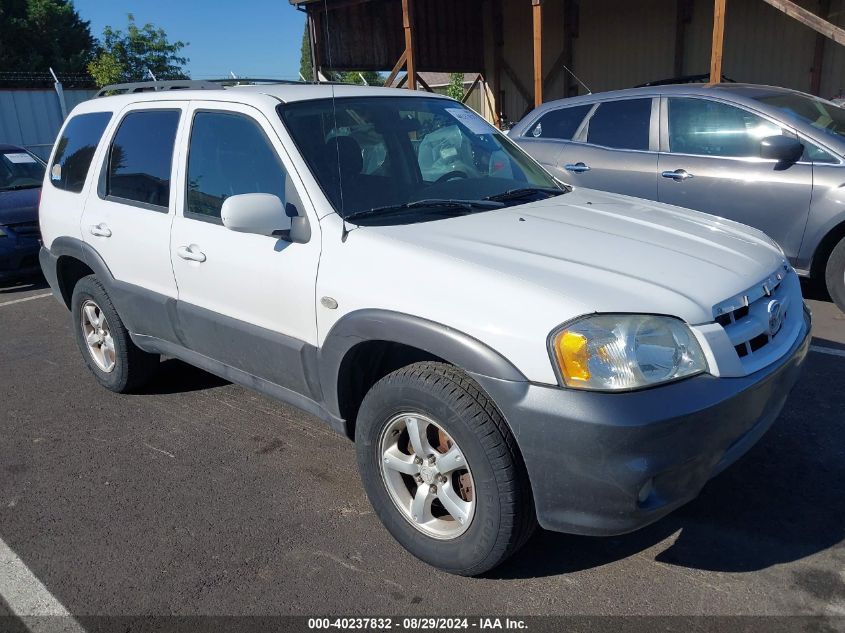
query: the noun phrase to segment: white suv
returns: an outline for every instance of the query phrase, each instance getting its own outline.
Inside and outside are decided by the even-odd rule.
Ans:
[[[161,355],[174,357],[308,411],[355,441],[364,488],[384,525],[415,556],[455,574],[477,574],[496,566],[525,542],[535,526],[579,534],[612,535],[640,528],[695,497],[709,479],[748,450],[774,422],[797,378],[809,345],[810,321],[796,276],[778,247],[761,232],[712,216],[614,194],[572,188],[557,181],[497,130],[452,99],[418,92],[345,86],[268,85],[228,89],[161,91],[98,98],[79,105],[66,121],[51,157],[41,199],[42,267],[57,297],[69,308],[81,353],[97,381],[114,392],[136,390],[154,372]]]

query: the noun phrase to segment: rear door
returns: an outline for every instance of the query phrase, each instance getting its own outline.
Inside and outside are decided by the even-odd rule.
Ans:
[[[133,325],[134,333],[151,335],[167,339],[173,338],[171,319],[167,310],[167,301],[175,301],[178,293],[170,260],[170,233],[175,203],[175,191],[171,184],[175,179],[174,149],[187,103],[175,101],[160,101],[131,105],[117,115],[116,125],[112,126],[105,156],[101,157],[94,183],[87,200],[81,222],[83,239],[97,251],[106,263],[117,283],[115,287]]]
[[[573,142],[565,144],[556,160],[565,181],[579,186],[656,200],[657,194],[658,101],[650,97],[640,97],[599,102],[577,132]]]
[[[721,216],[761,229],[780,244],[789,258],[793,260],[798,254],[809,211],[813,183],[812,162],[803,160],[791,165],[781,165],[777,161],[760,158],[760,141],[767,136],[794,133],[776,122],[738,106],[710,99],[691,97],[670,97],[663,99],[664,125],[661,130],[661,146],[663,150],[659,155],[658,195],[660,201]]]

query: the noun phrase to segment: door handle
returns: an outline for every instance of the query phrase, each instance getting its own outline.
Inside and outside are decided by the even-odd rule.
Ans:
[[[563,166],[567,171],[575,173],[581,173],[589,171],[591,168],[583,162],[579,162],[574,164],[567,164]]]
[[[663,171],[661,174],[662,177],[672,179],[676,181],[682,181],[688,179],[693,178],[693,174],[690,173],[683,169],[677,169],[673,171]]]
[[[198,249],[200,248],[193,244],[189,246],[182,246],[177,248],[177,254],[183,259],[191,261],[200,262],[206,261],[206,255]]]
[[[92,225],[89,227],[89,231],[92,235],[102,237],[110,237],[112,234],[112,232],[105,223],[101,223],[97,225]]]

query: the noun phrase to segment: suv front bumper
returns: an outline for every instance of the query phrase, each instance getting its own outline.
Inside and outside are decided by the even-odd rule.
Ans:
[[[586,535],[614,535],[633,531],[655,521],[697,496],[705,483],[748,451],[763,435],[779,415],[790,392],[797,381],[810,344],[811,316],[805,312],[803,329],[788,353],[776,363],[744,378],[720,378],[704,375],[645,390],[618,394],[583,391],[474,376],[496,402],[512,429],[525,461],[533,491],[538,521],[544,529]]]

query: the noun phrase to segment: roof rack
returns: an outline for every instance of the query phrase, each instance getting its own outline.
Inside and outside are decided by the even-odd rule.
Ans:
[[[219,83],[201,80],[164,80],[160,81],[148,81],[114,84],[105,86],[96,93],[95,98],[100,97],[118,94],[128,94],[144,92],[176,90],[185,89],[201,90],[206,89],[221,89],[222,87]]]
[[[305,82],[298,80],[272,79],[244,77],[230,78],[203,80],[174,80],[142,81],[108,85],[103,87],[95,94],[95,98],[114,95],[158,91],[182,90],[186,89],[199,90],[217,90],[240,85],[316,85],[309,82]],[[333,82],[321,81],[318,85],[344,85],[343,82]]]

